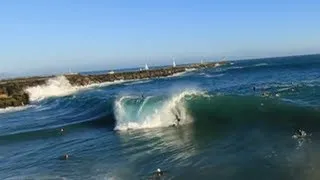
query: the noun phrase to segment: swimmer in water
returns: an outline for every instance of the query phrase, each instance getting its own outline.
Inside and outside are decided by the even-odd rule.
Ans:
[[[164,173],[159,167],[153,174],[153,178],[151,179],[156,178],[157,179],[163,176],[164,174]]]
[[[68,160],[69,159],[69,155],[67,154],[66,154],[61,157],[59,158],[62,160]]]

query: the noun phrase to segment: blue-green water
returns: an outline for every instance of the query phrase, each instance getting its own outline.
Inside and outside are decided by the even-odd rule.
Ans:
[[[159,179],[289,179],[308,179],[317,180],[320,176],[320,55],[305,56],[243,61],[237,61],[216,68],[192,71],[172,77],[137,81],[118,82],[87,87],[72,87],[64,77],[58,77],[50,80],[47,85],[28,89],[33,103],[28,107],[0,110],[0,179],[153,179],[157,179],[152,175],[158,167],[166,172]],[[307,134],[302,137],[293,136],[302,130]],[[68,161],[60,158],[65,154],[69,155]],[[172,127],[179,118],[179,125]]]

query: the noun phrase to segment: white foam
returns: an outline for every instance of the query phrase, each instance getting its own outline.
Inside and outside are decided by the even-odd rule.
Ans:
[[[9,107],[1,109],[0,110],[0,114],[13,112],[22,111],[27,109],[31,107],[35,107],[32,105],[29,105],[25,106],[11,107]]]
[[[196,71],[198,69],[194,68],[186,68],[185,70],[188,72],[192,71]]]
[[[220,74],[211,75],[209,74],[205,74],[203,75],[208,78],[221,77],[225,75],[222,73]]]
[[[30,87],[26,89],[26,92],[29,94],[31,102],[32,101],[39,101],[45,99],[43,98],[51,97],[64,96],[69,95],[77,91],[80,88],[71,85],[65,76],[59,76],[50,79],[43,85],[39,85],[34,87]]]
[[[135,80],[134,82],[127,83],[124,85],[131,85],[142,84],[151,82],[153,80],[147,80],[149,79],[145,80],[137,80],[139,81]]]
[[[176,123],[176,116],[175,111],[180,111],[179,116],[180,120],[179,124],[185,124],[190,123],[193,121],[191,116],[188,114],[183,98],[189,95],[193,95],[202,94],[204,93],[199,91],[193,90],[186,90],[180,93],[172,95],[168,100],[163,103],[163,105],[155,109],[146,116],[137,116],[142,119],[135,119],[132,117],[128,117],[124,101],[128,99],[133,99],[136,97],[128,96],[123,96],[115,101],[115,109],[114,109],[116,120],[116,125],[115,130],[141,129],[149,128],[162,127],[167,127],[172,125]],[[139,115],[141,110],[145,106],[146,102],[150,100],[150,98],[146,98],[139,108]]]
[[[110,85],[119,84],[128,81],[121,80],[112,82],[96,83],[84,86],[72,86],[65,76],[56,76],[58,77],[50,78],[46,83],[46,84],[27,88],[25,91],[29,94],[31,102],[32,101],[40,101],[46,98],[51,97],[61,97],[70,95],[77,92],[78,91],[83,89],[87,89],[95,87],[101,87]]]
[[[269,64],[265,63],[261,63],[253,65],[257,67],[262,66],[267,66]]]

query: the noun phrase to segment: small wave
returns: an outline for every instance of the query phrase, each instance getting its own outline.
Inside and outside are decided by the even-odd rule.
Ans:
[[[124,85],[131,85],[142,84],[151,82],[153,80],[138,80],[140,81],[129,82],[131,83],[127,83]]]
[[[176,77],[181,76],[187,73],[192,72],[198,70],[195,68],[186,68],[184,72],[182,72],[176,73],[170,76],[167,77]]]
[[[243,69],[245,67],[239,66],[232,66],[234,67],[226,68],[226,70],[239,69]]]
[[[208,78],[221,77],[225,75],[223,73],[219,74],[212,75],[208,74],[207,74],[204,73],[203,75]]]
[[[13,112],[22,111],[28,109],[32,107],[34,107],[34,105],[29,105],[25,106],[11,107],[3,108],[5,109],[0,109],[0,114]]]
[[[115,130],[141,129],[149,128],[162,127],[167,127],[176,124],[177,118],[181,119],[180,120],[179,124],[184,124],[189,123],[193,121],[186,108],[184,101],[183,101],[186,96],[201,94],[204,92],[192,90],[186,90],[178,94],[173,95],[167,99],[156,99],[160,97],[148,97],[144,99],[139,99],[134,96],[123,96],[115,101],[114,110],[115,115],[116,119],[116,125]]]
[[[188,72],[192,71],[196,71],[198,69],[194,68],[186,68],[185,70]]]
[[[257,67],[262,66],[267,66],[269,64],[265,63],[261,63],[253,65]]]

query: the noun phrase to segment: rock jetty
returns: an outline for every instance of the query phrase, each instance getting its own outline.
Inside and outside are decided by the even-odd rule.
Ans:
[[[202,68],[217,67],[215,66],[227,64],[224,62],[218,62],[220,63],[191,64],[173,67],[167,67],[163,68],[146,70],[127,72],[119,72],[103,74],[96,75],[92,75],[70,74],[64,75],[73,86],[82,86],[89,85],[95,83],[111,82],[119,80],[135,80],[149,78],[154,78],[165,77],[173,75],[177,73],[185,72],[187,70],[193,68],[197,69]],[[20,78],[5,80],[0,81],[0,108],[14,107],[26,105],[30,103],[29,96],[25,91],[26,88],[45,84],[48,79],[55,77],[56,76],[47,76],[43,77],[38,77]]]

